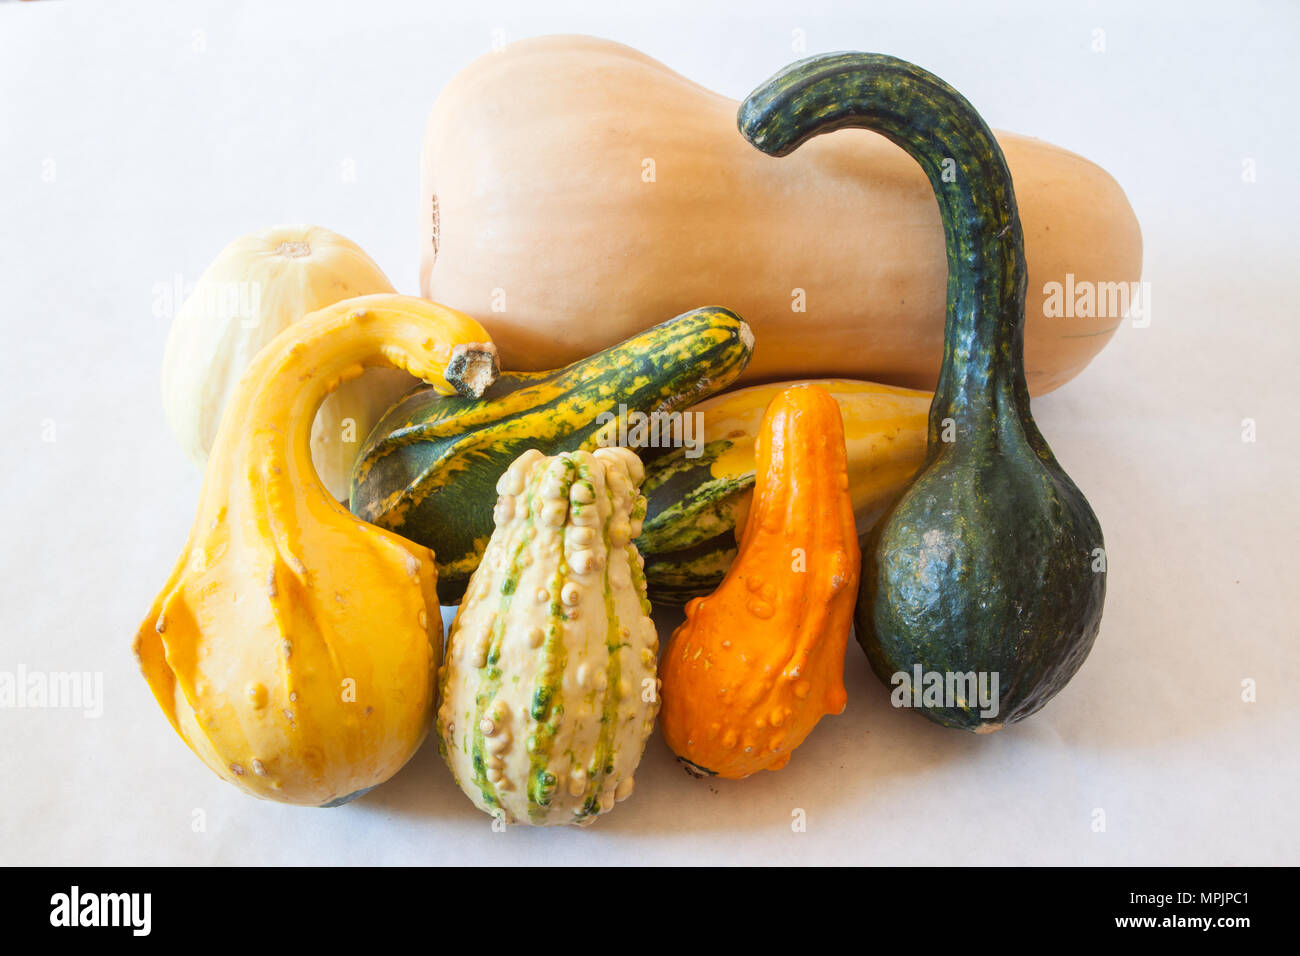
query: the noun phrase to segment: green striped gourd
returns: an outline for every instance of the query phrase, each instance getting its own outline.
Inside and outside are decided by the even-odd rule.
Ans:
[[[633,791],[633,776],[658,711],[657,634],[649,613],[641,558],[633,542],[644,518],[645,500],[638,490],[644,469],[634,452],[617,447],[545,456],[535,449],[525,452],[500,476],[493,534],[453,624],[440,681],[441,702],[436,723],[441,750],[459,786],[479,808],[510,823],[587,825]]]
[[[645,558],[649,596],[657,603],[678,604],[716,589],[736,555],[756,478],[755,443],[764,413],[772,400],[795,381],[748,387],[716,396],[690,409],[701,416],[695,430],[706,438],[696,458],[680,447],[648,460],[642,489],[647,499],[647,516],[637,546]],[[859,534],[865,534],[897,499],[920,467],[925,454],[930,393],[864,381],[823,379],[811,382],[826,389],[840,405],[846,443],[849,486]]]
[[[424,386],[408,394],[381,419],[359,454],[353,474],[350,508],[359,517],[433,549],[437,561],[439,598],[443,604],[458,603],[491,535],[494,487],[500,474],[523,452],[532,447],[548,455],[613,444],[607,419],[622,412],[670,415],[725,388],[743,372],[753,351],[753,336],[742,318],[723,308],[701,308],[669,320],[600,353],[556,371],[502,374],[481,399],[443,396]]]

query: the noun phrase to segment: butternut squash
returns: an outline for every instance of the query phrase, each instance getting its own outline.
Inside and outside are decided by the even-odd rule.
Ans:
[[[760,154],[737,131],[737,102],[703,88],[630,48],[593,37],[551,36],[516,42],[473,63],[447,85],[431,112],[424,141],[419,216],[423,294],[481,319],[499,346],[505,367],[522,371],[552,369],[582,359],[704,302],[722,302],[751,322],[758,344],[742,383],[820,377],[849,377],[933,390],[943,350],[947,263],[939,210],[925,176],[901,148],[864,130],[851,130],[810,142],[795,155],[779,160]],[[1077,375],[1114,334],[1121,316],[1050,318],[1044,313],[1046,283],[1135,282],[1141,275],[1141,240],[1137,221],[1119,185],[1105,171],[1082,157],[1029,137],[1001,132],[999,140],[1016,183],[1029,269],[1025,355],[1030,392],[1042,395]]]
[[[783,767],[823,715],[840,713],[847,702],[842,671],[856,597],[860,560],[840,408],[834,397],[818,385],[799,385],[780,392],[767,408],[757,442],[757,480],[740,550],[717,591],[686,604],[686,621],[672,634],[661,663],[662,701],[660,724],[668,744],[692,773],[735,778]]]
[[[175,731],[214,772],[252,795],[294,804],[336,805],[388,779],[414,754],[431,723],[442,635],[434,559],[430,550],[350,515],[324,488],[311,461],[310,430],[320,403],[334,388],[375,364],[399,367],[447,391],[480,392],[495,374],[494,352],[482,327],[468,317],[412,297],[382,294],[345,300],[291,325],[255,356],[226,408],[206,470],[198,513],[182,555],[137,632],[134,645],[145,679]]]

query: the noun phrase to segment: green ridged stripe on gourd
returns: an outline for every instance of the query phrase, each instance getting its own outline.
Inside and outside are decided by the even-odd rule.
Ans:
[[[499,477],[495,529],[481,565],[475,571],[452,628],[440,681],[441,701],[435,725],[441,751],[459,785],[475,805],[512,823],[586,825],[633,791],[632,776],[657,715],[658,695],[644,693],[656,680],[658,643],[634,539],[646,509],[638,487],[644,471],[636,455],[623,447],[545,456],[534,449],[524,453]]]
[[[527,782],[528,815],[531,823],[542,823],[549,811],[557,782],[556,775],[549,768],[554,740],[565,711],[559,693],[567,662],[567,651],[562,630],[562,620],[559,609],[553,601],[545,631],[541,660],[537,670],[536,685],[528,702],[528,711],[535,727],[527,739],[529,758]],[[551,585],[552,593],[560,594],[567,565],[562,559]]]
[[[663,456],[647,464],[647,481],[643,489],[647,499],[649,517],[638,546],[647,555],[682,550],[735,529],[737,522],[738,494],[754,487],[755,474],[752,468],[741,474],[717,474],[715,467],[737,443],[736,437],[706,443],[697,459],[677,453]],[[740,441],[752,441],[752,436],[739,436]]]
[[[427,387],[413,390],[385,415],[362,447],[352,478],[351,510],[360,517],[432,548],[437,559],[439,599],[448,604],[458,602],[492,532],[491,509],[496,479],[525,448],[536,448],[547,454],[596,448],[602,441],[602,415],[618,413],[621,404],[628,412],[672,414],[726,387],[743,371],[753,350],[753,337],[744,320],[724,308],[705,308],[686,313],[592,357],[562,369],[540,373],[504,373],[481,400],[439,395]]]
[[[617,696],[610,694],[600,704],[600,727],[592,756],[587,768],[587,786],[581,798],[581,810],[584,815],[593,815],[599,812],[599,794],[605,780],[613,770],[611,760],[617,724],[619,700]],[[621,627],[615,603],[610,576],[610,563],[606,562],[602,583],[602,597],[605,615],[604,639],[608,653],[605,671],[605,687],[618,686],[621,673],[621,650],[627,643],[617,639]],[[618,511],[617,504],[608,486],[606,492],[610,509],[602,528],[602,534],[608,539],[610,532],[610,523]],[[595,703],[595,692],[588,696]]]
[[[681,606],[694,597],[703,596],[715,590],[739,551],[735,531],[728,531],[712,538],[679,550],[647,555],[645,569],[648,589],[655,603],[671,606]]]
[[[1089,654],[1099,628],[1105,588],[1103,537],[1092,508],[1056,460],[1032,418],[1023,362],[1024,303],[1027,279],[1021,228],[1010,173],[989,127],[965,98],[943,81],[911,63],[875,54],[843,53],[808,58],[780,72],[746,99],[737,115],[740,131],[756,148],[775,156],[785,156],[813,136],[852,126],[877,131],[907,151],[923,167],[936,195],[944,228],[948,263],[947,310],[943,365],[930,413],[927,456],[920,472],[865,546],[856,632],[878,677],[893,687],[895,674],[921,672],[998,677],[999,693],[988,708],[967,698],[920,708],[926,717],[946,725],[987,733],[1033,713],[1063,687]]]

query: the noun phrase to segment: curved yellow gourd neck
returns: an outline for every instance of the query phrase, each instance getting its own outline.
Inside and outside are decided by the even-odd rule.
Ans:
[[[345,516],[349,513],[328,493],[313,467],[310,448],[311,427],[317,411],[327,395],[371,366],[394,366],[426,381],[442,394],[481,393],[496,377],[495,347],[488,341],[449,345],[482,334],[481,326],[465,315],[412,296],[377,294],[346,300],[315,313],[296,323],[265,347],[246,368],[241,386],[225,410],[205,482],[219,481],[229,487],[242,480],[254,480],[258,470],[268,482],[286,481],[311,503]],[[255,463],[247,475],[234,473],[240,463]],[[441,327],[445,334],[430,334]]]

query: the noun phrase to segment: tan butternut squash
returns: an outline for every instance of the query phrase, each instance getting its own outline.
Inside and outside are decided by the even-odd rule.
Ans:
[[[737,102],[703,88],[626,46],[588,37],[554,36],[517,42],[472,64],[447,85],[432,111],[425,135],[419,213],[423,294],[477,317],[491,332],[507,369],[538,370],[564,366],[705,302],[721,303],[747,317],[758,342],[742,382],[840,376],[933,390],[943,351],[947,265],[940,214],[926,177],[902,149],[866,130],[849,130],[814,140],[782,160],[763,155],[737,132]],[[1137,221],[1119,185],[1103,169],[1075,154],[1029,137],[1002,132],[997,136],[1015,180],[1029,269],[1025,355],[1030,393],[1047,393],[1077,375],[1113,335],[1122,317],[1047,317],[1046,283],[1131,283],[1141,276],[1141,240]]]

